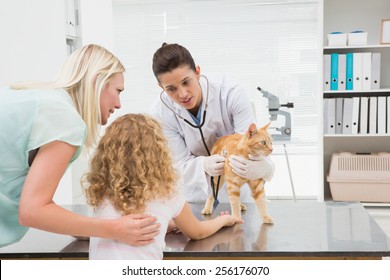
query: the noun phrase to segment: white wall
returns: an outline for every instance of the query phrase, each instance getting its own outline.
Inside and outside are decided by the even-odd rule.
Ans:
[[[113,51],[113,34],[112,11],[112,0],[79,0],[80,10],[81,41],[83,45],[92,43],[101,45],[111,51]]]
[[[66,58],[66,47],[64,35],[65,29],[64,21],[65,22],[64,1],[41,0],[37,1],[24,0],[12,1],[11,0],[5,1],[0,1],[0,32],[1,36],[0,53],[0,87],[19,80],[52,80],[56,75],[60,66]]]

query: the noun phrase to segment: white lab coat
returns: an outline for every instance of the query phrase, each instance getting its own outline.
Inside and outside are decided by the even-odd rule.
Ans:
[[[204,157],[207,156],[207,152],[203,144],[199,130],[190,126],[176,115],[160,100],[159,95],[151,107],[150,114],[160,121],[162,124],[165,136],[173,153],[173,159],[175,167],[181,176],[181,187],[187,200],[191,202],[201,202],[205,201],[208,195],[212,193],[210,183],[210,176],[204,171],[203,164]],[[256,122],[249,99],[247,94],[243,87],[224,76],[218,77],[207,76],[209,83],[209,93],[207,105],[206,119],[202,129],[209,151],[218,138],[225,135],[236,133],[242,134],[246,132],[250,124]],[[162,93],[162,98],[167,105],[177,114],[196,125],[188,111],[170,99],[166,93]],[[202,75],[200,81],[203,96],[202,107],[202,122],[204,109],[207,97],[207,79]],[[241,201],[246,202],[252,202],[249,186],[246,185],[241,188]],[[218,200],[221,202],[228,202],[226,190],[226,185],[218,193]]]

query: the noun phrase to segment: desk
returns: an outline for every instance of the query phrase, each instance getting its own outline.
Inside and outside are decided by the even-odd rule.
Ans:
[[[164,259],[380,259],[385,256],[390,256],[390,240],[360,203],[339,202],[289,201],[275,200],[268,204],[269,214],[276,220],[273,225],[262,224],[257,211],[255,204],[247,204],[248,210],[241,215],[246,222],[242,225],[236,225],[232,227],[224,228],[211,237],[197,241],[188,240],[181,234],[170,233],[166,237],[166,248],[164,252]],[[88,258],[88,241],[78,240],[72,237],[49,233],[31,229],[20,242],[0,249],[0,259],[11,258],[35,258],[84,259]],[[211,218],[200,214],[203,204],[192,204],[191,207],[198,218],[205,219]],[[229,209],[229,204],[220,203],[214,213]]]

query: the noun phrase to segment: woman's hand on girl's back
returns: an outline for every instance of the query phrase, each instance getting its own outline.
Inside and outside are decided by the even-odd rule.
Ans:
[[[142,246],[147,245],[153,242],[154,238],[160,233],[160,224],[156,222],[157,218],[146,214],[130,214],[119,218],[121,219],[116,220],[116,227],[114,228],[113,237],[116,240],[123,242],[132,246]]]

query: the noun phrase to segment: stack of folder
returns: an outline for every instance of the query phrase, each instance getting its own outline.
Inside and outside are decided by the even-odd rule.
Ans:
[[[324,107],[324,134],[390,134],[390,96],[371,96],[369,97],[332,98],[325,98],[323,103]]]
[[[381,54],[379,53],[363,52],[365,53],[350,53],[342,54],[336,53],[328,54],[324,54],[324,78],[323,76],[324,84],[324,91],[342,91],[346,90],[363,91],[375,90],[380,88],[380,80]]]

